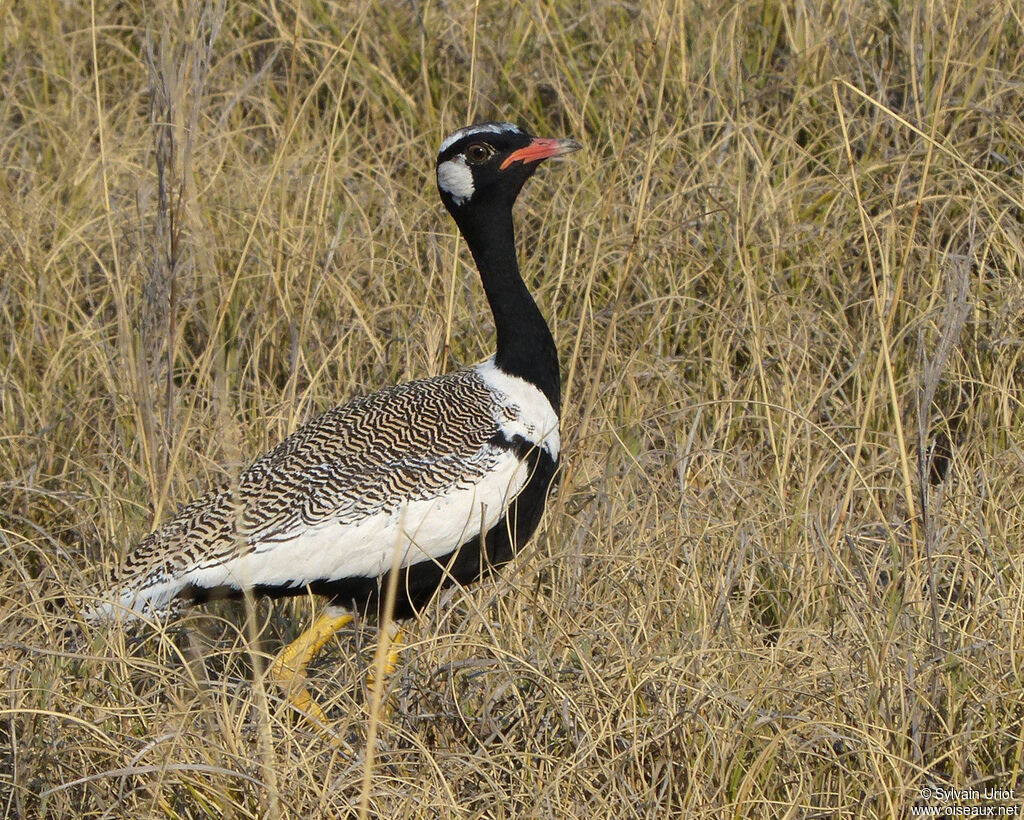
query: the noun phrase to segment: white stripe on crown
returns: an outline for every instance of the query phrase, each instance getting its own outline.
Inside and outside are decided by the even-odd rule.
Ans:
[[[522,133],[522,129],[511,123],[503,122],[501,123],[487,123],[468,126],[458,130],[453,133],[442,142],[438,152],[439,156],[458,141],[468,135],[476,133],[508,134],[511,133]]]

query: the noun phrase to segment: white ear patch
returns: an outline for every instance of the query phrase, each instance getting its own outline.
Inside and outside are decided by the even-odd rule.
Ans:
[[[455,203],[460,205],[469,200],[474,194],[474,189],[472,173],[463,156],[460,155],[437,166],[437,181],[440,188],[454,199]]]

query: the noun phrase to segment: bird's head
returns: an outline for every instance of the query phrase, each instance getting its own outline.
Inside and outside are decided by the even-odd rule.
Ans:
[[[543,160],[568,154],[581,148],[581,144],[569,139],[538,139],[512,123],[488,122],[469,126],[456,131],[442,142],[437,159],[437,184],[442,199],[449,212],[458,219],[460,212],[483,205],[511,206],[525,182]]]

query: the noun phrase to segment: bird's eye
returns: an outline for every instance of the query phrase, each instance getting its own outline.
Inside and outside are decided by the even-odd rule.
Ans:
[[[464,153],[470,163],[481,163],[488,159],[493,153],[493,149],[489,146],[483,143],[476,143],[469,146]]]

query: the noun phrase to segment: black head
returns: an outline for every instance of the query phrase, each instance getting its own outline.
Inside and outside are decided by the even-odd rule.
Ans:
[[[456,131],[442,142],[437,159],[437,183],[440,195],[447,209],[458,221],[460,213],[482,205],[493,205],[510,208],[524,184],[544,159],[561,156],[582,147],[573,140],[536,138],[512,123],[489,122],[469,126]]]

